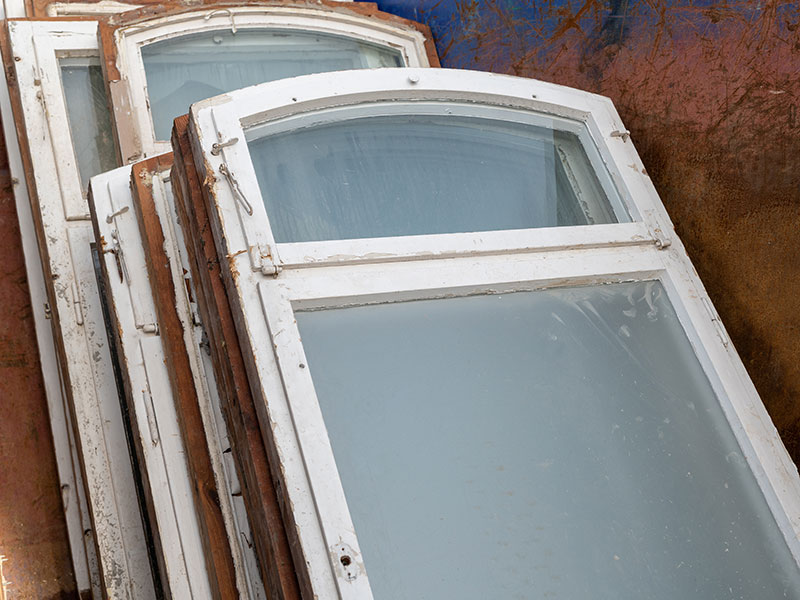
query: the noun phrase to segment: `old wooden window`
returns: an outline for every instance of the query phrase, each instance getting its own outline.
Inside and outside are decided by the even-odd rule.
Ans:
[[[135,421],[136,447],[147,481],[148,508],[159,533],[157,542],[164,588],[174,597],[213,597],[212,588],[220,587],[222,595],[235,593],[254,599],[265,597],[253,548],[252,537],[235,468],[228,452],[230,447],[216,392],[216,385],[207,355],[201,348],[202,331],[187,289],[191,284],[181,230],[177,221],[170,179],[171,155],[163,155],[130,167],[120,168],[92,179],[90,199],[96,238],[106,242],[102,254],[105,293],[109,300],[111,325],[122,366],[128,410]],[[231,556],[235,581],[227,582],[215,569],[215,554]],[[168,262],[172,282],[152,278],[153,267]],[[157,256],[145,241],[148,235],[164,236]],[[166,309],[177,317],[173,327],[165,327]],[[218,507],[209,507],[206,496],[213,488]],[[187,368],[186,375],[176,380],[170,369]],[[216,512],[224,523],[220,532],[214,532]],[[187,436],[186,428],[194,428],[200,436]],[[187,360],[182,363],[175,353],[183,354]],[[173,306],[157,306],[159,301]],[[208,464],[210,473],[202,470]]]
[[[261,429],[275,445],[287,499],[289,528],[303,554],[299,575],[319,598],[407,598],[428,594],[477,598],[522,595],[531,590],[569,596],[665,597],[707,598],[716,595],[771,597],[799,593],[797,544],[800,480],[687,257],[611,102],[598,96],[530,80],[459,71],[386,69],[365,73],[322,74],[267,84],[194,105],[192,112],[194,147],[208,189],[212,222],[253,387],[263,405]],[[513,135],[522,160],[507,148],[481,156],[480,149],[459,152],[424,137],[450,125],[456,134],[485,135],[495,149],[499,138]],[[481,227],[509,204],[509,195],[524,198],[512,207],[521,218]],[[303,218],[292,224],[292,210],[319,215],[312,231]],[[304,171],[289,162],[319,147]],[[381,126],[398,160],[370,133]],[[408,226],[395,203],[423,216]],[[570,132],[580,141],[559,152],[559,144]],[[545,211],[528,219],[526,201]],[[464,167],[474,156],[479,182]],[[496,155],[508,156],[511,163],[493,164]],[[440,155],[446,147],[454,166]]]
[[[153,594],[152,578],[140,511],[98,292],[91,249],[94,237],[83,187],[87,177],[108,165],[102,112],[97,81],[96,61],[99,55],[96,21],[9,21],[9,37],[14,73],[14,96],[21,141],[31,173],[27,179],[44,267],[51,316],[59,346],[60,371],[68,404],[72,411],[89,511],[95,520],[84,524],[80,533],[88,546],[96,545],[100,580],[93,582],[112,596]],[[92,123],[74,123],[78,109],[87,110],[84,99],[91,98]],[[81,98],[79,106],[69,106],[73,98]],[[91,129],[95,131],[83,141],[79,140]],[[97,569],[89,558],[89,571]]]
[[[297,7],[274,5],[227,6],[161,16],[129,23],[111,21],[100,28],[107,62],[113,66],[110,83],[116,123],[123,158],[127,160],[169,151],[168,141],[173,119],[186,112],[193,102],[265,81],[323,71],[399,66],[430,66],[429,56],[436,56],[423,26],[389,15],[365,15],[358,5],[320,3],[316,6]]]

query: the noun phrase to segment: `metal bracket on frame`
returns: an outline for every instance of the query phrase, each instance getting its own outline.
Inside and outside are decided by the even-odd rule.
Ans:
[[[241,189],[240,185],[233,172],[227,167],[226,163],[223,162],[219,167],[220,173],[225,177],[234,196],[243,207],[249,216],[253,216],[253,208]]]
[[[653,229],[652,233],[655,240],[655,245],[659,250],[663,250],[671,246],[672,243],[670,238],[664,235],[663,231],[658,227]]]
[[[723,344],[726,349],[729,345],[729,339],[727,335],[716,311],[708,298],[702,295],[702,303],[715,327],[716,332]]]
[[[230,29],[232,34],[234,35],[237,33],[237,29],[234,18],[234,13],[230,9],[226,8],[219,9],[214,9],[204,16],[204,21],[209,21],[214,15],[219,14],[227,14],[229,17],[231,26]]]
[[[84,323],[84,311],[79,290],[77,283],[73,280],[71,284],[72,303],[77,325],[82,326]]]
[[[281,273],[282,267],[276,259],[276,253],[269,244],[260,244],[249,248],[249,253],[253,270],[259,271],[264,275],[276,277]]]

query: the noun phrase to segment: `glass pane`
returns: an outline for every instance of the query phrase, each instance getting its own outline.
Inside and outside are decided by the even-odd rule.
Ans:
[[[348,38],[318,33],[261,29],[240,29],[234,34],[229,30],[204,32],[165,40],[145,46],[141,50],[145,69],[151,110],[156,138],[163,141],[169,139],[174,118],[187,112],[192,103],[237,89],[273,80],[321,72],[353,69],[403,66],[400,51]]]
[[[116,153],[104,81],[99,58],[62,58],[59,62],[72,139],[84,192],[88,189],[88,181],[93,176],[117,167]]]
[[[528,123],[458,115],[406,114],[354,118],[262,137],[248,144],[276,242],[291,242],[501,230],[617,222],[616,216],[576,135]]]
[[[657,281],[580,288],[452,298],[297,313],[297,321],[375,596],[381,600],[527,598],[710,600],[800,597],[798,569],[662,286]]]

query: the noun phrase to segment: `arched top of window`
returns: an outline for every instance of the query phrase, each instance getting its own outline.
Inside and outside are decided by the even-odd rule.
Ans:
[[[336,249],[358,246],[364,253],[451,252],[540,244],[546,236],[553,243],[596,243],[600,240],[652,235],[643,230],[631,190],[643,182],[618,168],[639,161],[626,150],[612,104],[602,97],[541,82],[475,72],[441,70],[383,69],[367,73],[354,71],[311,76],[244,90],[196,104],[193,113],[202,145],[208,144],[209,160],[237,176],[232,188],[219,176],[216,191],[225,196],[233,190],[234,204],[248,216],[242,220],[249,241],[274,246],[287,262],[315,262],[331,256],[353,255]]]
[[[110,18],[99,29],[116,117],[116,127],[123,160],[129,161],[154,152],[166,151],[173,119],[187,111],[190,104],[206,98],[268,81],[326,71],[387,67],[438,65],[429,31],[425,26],[377,11],[374,6],[357,3],[325,2],[315,6],[271,3],[240,6],[216,5],[155,15],[147,8]]]

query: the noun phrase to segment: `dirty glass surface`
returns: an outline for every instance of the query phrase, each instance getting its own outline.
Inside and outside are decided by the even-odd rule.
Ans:
[[[169,140],[174,117],[187,113],[192,103],[224,93],[257,84],[284,78],[323,72],[363,68],[394,67],[403,65],[400,51],[341,36],[299,31],[263,29],[238,29],[234,35],[229,29],[198,33],[169,39],[143,46],[141,50],[156,138],[162,140]]]
[[[277,242],[298,242],[427,234],[458,233],[618,222],[617,218],[576,135],[528,123],[462,115],[402,114],[354,118],[256,138],[248,144],[273,233]]]
[[[800,598],[800,577],[795,563],[662,286],[657,281],[590,287],[440,299],[295,313],[375,598],[380,600],[526,598],[709,600],[713,599]]]
[[[116,154],[104,80],[100,64],[99,58],[63,58],[59,61],[71,135],[82,183],[82,188],[86,193],[90,177],[111,170],[117,166]]]

